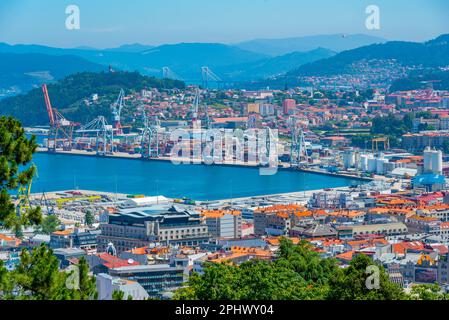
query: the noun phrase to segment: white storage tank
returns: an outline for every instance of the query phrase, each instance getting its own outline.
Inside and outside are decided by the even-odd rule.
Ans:
[[[368,163],[367,172],[373,173],[371,172],[376,172],[377,168],[377,159],[373,157],[369,157],[371,158],[368,158]]]
[[[424,162],[424,173],[427,173],[442,174],[443,168],[443,164],[442,151],[434,149],[430,149],[430,147],[427,147],[424,151],[424,156],[423,154]]]
[[[424,150],[423,159],[423,167],[424,173],[428,173],[432,172],[432,151],[429,146]]]
[[[432,155],[432,169],[435,174],[442,174],[443,170],[443,162],[442,151],[439,150],[435,150]]]
[[[345,151],[343,155],[343,164],[345,169],[351,168],[355,166],[356,160],[355,152],[353,151]]]
[[[386,165],[388,162],[388,160],[384,158],[380,158],[376,159],[376,173],[379,174],[384,174],[386,170]]]
[[[360,169],[365,172],[369,172],[369,160],[374,158],[372,154],[361,154],[360,157]],[[375,171],[375,165],[374,163],[374,167],[373,171]],[[371,165],[372,167],[372,164]]]

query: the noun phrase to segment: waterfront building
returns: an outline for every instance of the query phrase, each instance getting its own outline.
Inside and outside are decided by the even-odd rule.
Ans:
[[[108,218],[108,223],[99,224],[102,232],[98,238],[99,252],[104,251],[109,243],[114,243],[118,253],[140,247],[144,247],[156,242],[161,242],[173,245],[182,245],[193,246],[208,242],[209,238],[208,229],[206,224],[202,220],[199,212],[183,209],[177,206],[170,207],[145,207],[122,209],[116,214],[110,214]]]

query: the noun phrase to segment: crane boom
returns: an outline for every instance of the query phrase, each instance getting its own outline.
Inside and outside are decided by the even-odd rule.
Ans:
[[[43,84],[42,86],[42,90],[43,90],[46,107],[50,122],[50,124],[52,127],[55,123],[54,114],[53,115],[53,110],[49,96],[48,91],[46,84]]]
[[[121,125],[121,114],[123,107],[124,90],[122,89],[121,89],[118,97],[116,102],[111,106],[112,108],[112,112],[114,119],[115,124],[114,125],[115,128],[121,130],[122,126]]]

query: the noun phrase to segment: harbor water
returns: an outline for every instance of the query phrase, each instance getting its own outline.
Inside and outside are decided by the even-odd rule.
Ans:
[[[130,194],[161,195],[173,198],[187,197],[196,200],[214,200],[265,195],[349,186],[362,183],[358,180],[349,178],[323,175],[303,172],[279,171],[273,176],[261,176],[257,168],[197,165],[175,165],[170,162],[162,161],[151,161],[68,155],[38,153],[33,156],[33,161],[38,170],[38,176],[33,180],[32,193],[38,193],[73,189],[90,190]]]

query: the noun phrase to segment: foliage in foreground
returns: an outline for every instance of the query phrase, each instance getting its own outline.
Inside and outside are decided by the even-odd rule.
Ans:
[[[311,249],[307,242],[302,242],[298,245],[294,245],[287,239],[282,239],[279,255],[274,262],[255,260],[245,262],[239,266],[223,263],[219,264],[211,263],[206,264],[203,275],[195,274],[190,277],[187,286],[178,290],[174,298],[178,300],[318,300],[406,300],[410,299],[423,300],[427,299],[438,300],[447,299],[447,295],[441,293],[438,285],[433,286],[421,285],[415,286],[410,295],[406,294],[399,286],[389,281],[388,276],[383,267],[376,264],[368,257],[364,255],[357,255],[348,268],[340,268],[335,259],[324,259]],[[380,271],[379,289],[368,289],[366,285],[366,267],[370,265],[377,265]]]
[[[22,250],[19,264],[13,271],[9,271],[4,267],[2,262],[0,262],[0,299],[7,300],[89,300],[97,298],[95,278],[89,275],[89,267],[84,257],[79,260],[77,274],[73,271],[67,272],[59,270],[59,260],[53,255],[53,251],[42,245],[30,252],[26,249]],[[77,277],[75,282],[71,281],[73,277]]]
[[[42,221],[42,216],[40,208],[27,208],[24,204],[23,209],[18,215],[15,206],[11,199],[10,192],[22,188],[26,189],[30,183],[36,171],[35,166],[28,166],[32,160],[32,156],[37,148],[34,136],[28,140],[20,122],[11,117],[6,117],[2,116],[0,119],[0,225],[5,228],[14,230],[17,235],[19,235],[23,227],[39,225]]]

